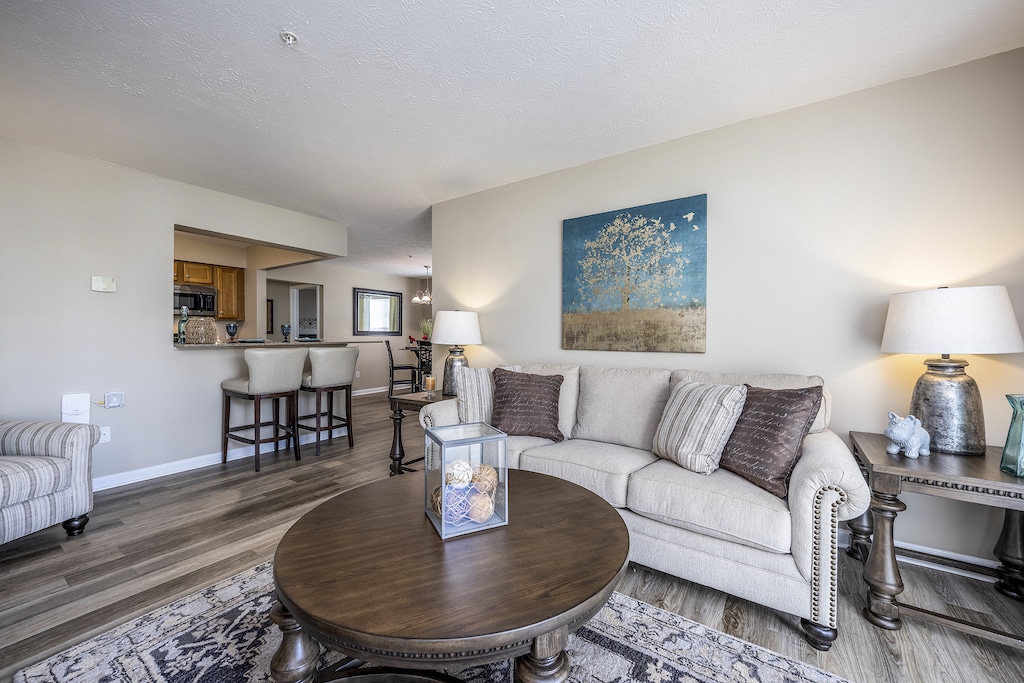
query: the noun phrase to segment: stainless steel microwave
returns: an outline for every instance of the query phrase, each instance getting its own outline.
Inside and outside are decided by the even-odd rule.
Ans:
[[[180,317],[182,306],[187,306],[190,316],[216,317],[217,311],[217,292],[215,288],[195,285],[181,285],[175,284],[173,291],[174,307],[173,314]]]

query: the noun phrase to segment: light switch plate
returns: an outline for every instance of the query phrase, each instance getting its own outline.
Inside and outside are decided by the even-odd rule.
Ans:
[[[116,292],[117,288],[116,283],[116,278],[109,276],[92,276],[92,291],[103,292]]]

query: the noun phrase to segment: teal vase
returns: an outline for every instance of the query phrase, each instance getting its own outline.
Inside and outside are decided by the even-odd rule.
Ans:
[[[1000,466],[1001,470],[1017,477],[1024,477],[1024,394],[1005,395],[1013,410],[1008,436],[1004,447]]]

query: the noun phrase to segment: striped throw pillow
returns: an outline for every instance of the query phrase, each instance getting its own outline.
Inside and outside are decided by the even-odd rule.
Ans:
[[[654,438],[653,452],[660,457],[673,461],[686,469],[703,474],[710,474],[718,468],[722,452],[742,411],[746,395],[746,387],[741,385],[721,385],[681,381],[672,390]]]
[[[460,423],[465,424],[481,422],[491,424],[494,399],[494,384],[491,368],[474,368],[466,366],[456,366],[456,377],[457,409]],[[503,367],[517,372],[521,366],[516,365]]]

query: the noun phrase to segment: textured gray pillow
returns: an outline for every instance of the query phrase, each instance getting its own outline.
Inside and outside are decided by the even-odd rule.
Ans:
[[[823,389],[819,386],[797,389],[771,390],[747,385],[747,394],[743,410],[725,447],[720,462],[720,467],[734,472],[781,498],[788,496],[788,485],[792,471],[801,454],[802,444],[815,418],[822,400]]]
[[[660,457],[673,461],[686,469],[703,474],[709,474],[718,468],[723,449],[730,436],[743,408],[747,390],[743,385],[724,385],[682,381],[673,388],[654,437],[653,452]]]
[[[537,375],[495,368],[492,374],[494,385],[494,405],[491,425],[509,435],[525,435],[546,438],[558,442],[565,438],[558,428],[558,408],[560,388],[564,378],[560,375]]]

